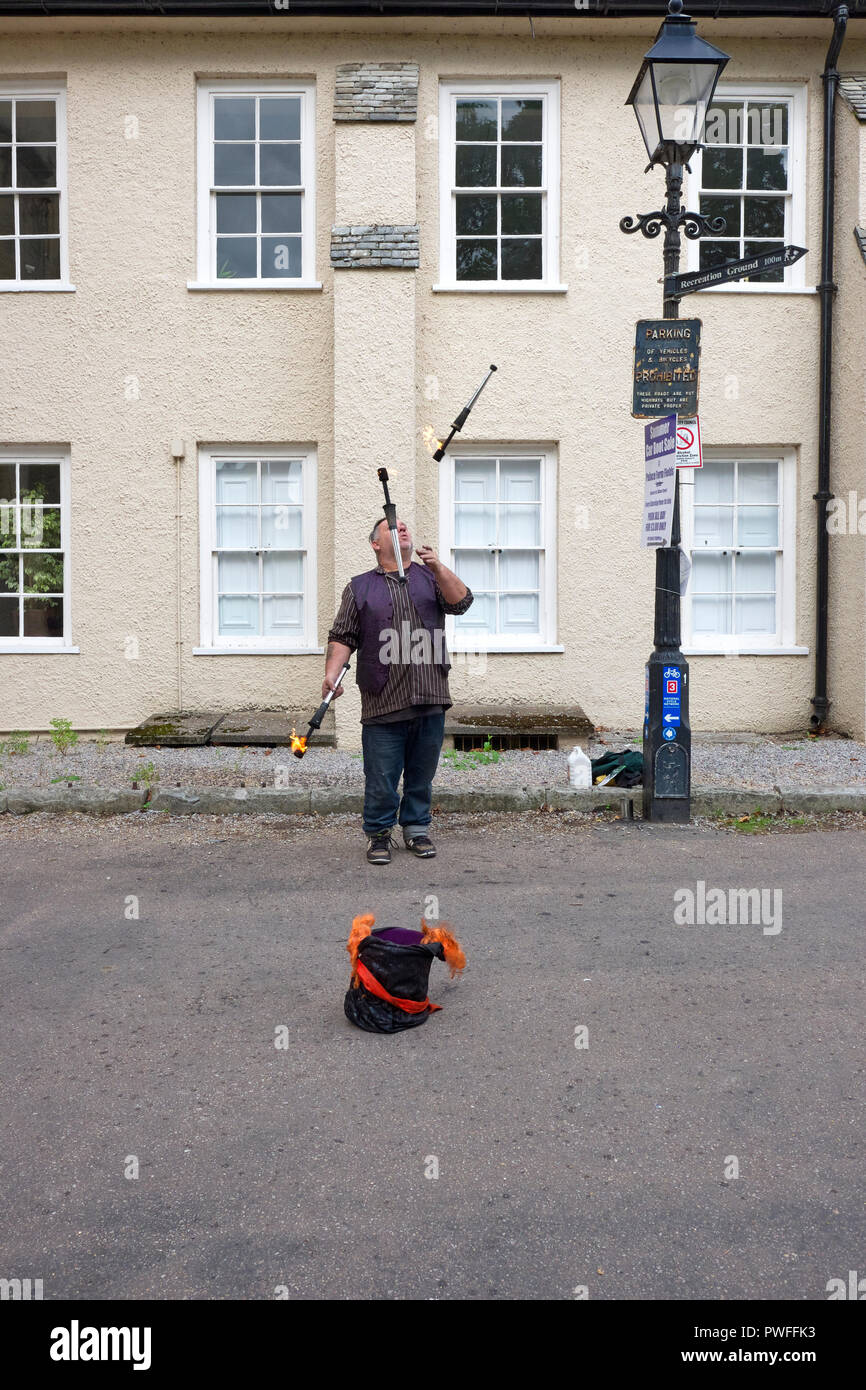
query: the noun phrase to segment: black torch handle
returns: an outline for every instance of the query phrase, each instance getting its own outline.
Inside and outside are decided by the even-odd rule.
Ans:
[[[335,694],[335,689],[330,691],[312,717],[309,722],[309,730],[319,729],[326,712]],[[340,686],[349,670],[349,664],[347,661],[341,670],[335,683],[335,688]]]
[[[474,405],[493,373],[497,371],[496,365],[492,364],[484,379],[471,398],[457,416],[451,427],[450,433],[447,438],[434,453],[433,457],[435,461],[441,461],[444,456],[456,433],[461,432]]]
[[[391,535],[393,547],[398,569],[398,576],[401,583],[405,583],[405,574],[398,538],[396,511],[396,504],[391,501],[388,486],[388,474],[386,468],[378,468],[377,474],[382,484],[385,498],[384,507],[385,519]]]

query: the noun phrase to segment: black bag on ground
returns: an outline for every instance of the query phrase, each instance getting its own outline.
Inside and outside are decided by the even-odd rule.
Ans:
[[[619,769],[608,785],[626,788],[641,785],[643,778],[643,753],[632,749],[606,753],[602,757],[591,760],[593,786],[599,776],[607,776]]]

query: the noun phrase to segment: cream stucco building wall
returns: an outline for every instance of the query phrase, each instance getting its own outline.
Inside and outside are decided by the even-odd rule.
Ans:
[[[661,243],[620,235],[619,218],[660,205],[664,178],[646,174],[634,116],[622,103],[657,23],[589,21],[553,24],[482,21],[403,27],[382,20],[351,28],[319,21],[6,21],[2,34],[2,75],[63,74],[67,87],[71,293],[0,294],[7,352],[1,441],[70,446],[73,654],[4,654],[0,727],[39,730],[61,715],[81,729],[128,728],[159,709],[313,708],[322,681],[322,654],[199,656],[199,446],[219,444],[314,444],[318,479],[318,646],[323,646],[344,582],[371,561],[366,532],[382,505],[376,466],[392,469],[395,496],[419,540],[438,537],[438,471],[422,441],[426,424],[441,434],[491,361],[501,370],[471,417],[467,441],[550,443],[557,455],[558,652],[490,654],[484,669],[454,666],[452,697],[471,704],[579,704],[596,725],[636,727],[642,715],[643,665],[651,646],[654,557],[638,548],[642,487],[642,426],[629,415],[634,320],[661,314]],[[810,294],[701,294],[693,309],[702,319],[701,421],[707,445],[789,447],[797,456],[796,641],[809,655],[692,658],[692,727],[779,730],[805,726],[813,678],[818,296]],[[561,82],[561,278],[565,294],[439,294],[438,91],[441,78],[557,77]],[[189,290],[196,277],[196,80],[237,75],[306,78],[316,87],[316,274],[322,289],[300,291]],[[829,26],[702,23],[701,32],[732,54],[726,80],[803,82],[808,88],[806,240],[809,287],[818,279],[820,247],[821,72]],[[418,120],[400,126],[335,125],[332,118],[336,66],[365,61],[414,61],[420,65]],[[834,576],[857,604],[846,617],[832,593],[831,699],[850,732],[864,732],[863,547],[833,549]],[[420,223],[420,270],[332,271],[328,260],[332,224],[367,221]],[[859,390],[857,407],[838,406],[846,476],[863,488],[862,411],[862,275],[842,230],[838,277],[856,285],[842,330],[838,389]],[[863,181],[862,130],[847,115],[840,118],[840,168]],[[337,705],[341,741],[359,741],[355,693]],[[846,44],[845,68],[864,70],[866,46],[855,27]],[[170,455],[176,438],[185,446],[180,465]]]

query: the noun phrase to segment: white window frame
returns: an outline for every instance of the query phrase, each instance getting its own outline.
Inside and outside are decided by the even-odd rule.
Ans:
[[[80,649],[73,645],[71,631],[71,578],[72,574],[70,524],[70,452],[68,447],[27,445],[5,445],[0,448],[0,463],[14,462],[59,465],[60,483],[61,548],[64,558],[63,636],[52,638],[0,637],[0,654],[24,653],[78,653]]]
[[[558,79],[545,81],[445,80],[440,82],[439,107],[440,250],[439,281],[432,287],[435,292],[502,293],[564,293],[568,287],[560,282],[560,83]],[[543,226],[542,247],[544,278],[540,280],[458,281],[456,275],[456,203],[453,188],[456,100],[473,96],[542,97],[545,103],[542,164],[543,174]]]
[[[282,655],[321,652],[322,648],[317,646],[317,453],[314,445],[246,445],[239,446],[219,445],[199,446],[200,615],[200,646],[193,649],[193,655],[272,654]],[[303,468],[303,491],[301,548],[303,552],[304,637],[298,643],[287,645],[284,638],[258,636],[234,640],[218,633],[217,558],[215,464],[219,459],[287,459],[302,461]]]
[[[449,648],[455,652],[470,652],[482,649],[486,652],[562,652],[565,648],[557,642],[557,562],[556,547],[557,525],[557,451],[555,445],[510,441],[506,444],[489,443],[458,447],[454,456],[449,454],[440,462],[439,481],[439,522],[440,556],[449,568],[454,568],[455,516],[454,498],[455,486],[455,458],[524,457],[537,455],[541,458],[540,481],[541,525],[539,598],[541,630],[537,636],[490,634],[473,634],[456,627],[454,615],[446,615],[446,638]]]
[[[796,646],[796,528],[797,482],[796,451],[792,448],[774,448],[762,446],[751,448],[704,448],[704,462],[735,460],[739,462],[778,460],[780,471],[779,512],[779,542],[781,551],[776,561],[777,632],[764,638],[749,634],[709,634],[696,637],[693,632],[691,576],[682,606],[683,651],[688,655],[808,655],[808,647]],[[690,559],[694,544],[694,477],[691,470],[681,469],[680,476],[682,545]]]
[[[804,246],[806,234],[807,109],[808,93],[805,84],[756,83],[720,84],[714,95],[714,100],[789,100],[790,195],[786,199],[784,244]],[[810,255],[785,268],[784,281],[775,283],[761,283],[744,280],[730,282],[699,293],[743,294],[790,293],[816,293],[814,284],[807,284],[806,274],[807,262],[812,276],[817,274],[819,267],[816,261],[817,252],[813,250]],[[685,175],[686,207],[698,212],[701,184],[702,153],[698,152],[691,160],[692,173]],[[686,271],[698,271],[700,267],[700,240],[683,239],[687,248]]]
[[[59,195],[60,278],[56,280],[16,280],[0,279],[0,293],[59,292],[74,292],[75,287],[69,280],[68,193],[67,137],[66,126],[66,84],[55,80],[22,79],[0,81],[0,100],[17,97],[28,99],[53,99],[56,104],[57,191]],[[46,190],[32,189],[33,194]]]
[[[262,78],[245,80],[234,79],[200,80],[197,86],[197,279],[186,284],[189,290],[234,290],[281,291],[322,289],[322,283],[315,280],[316,230],[315,185],[316,157],[315,83]],[[303,193],[301,242],[302,246],[302,273],[298,279],[273,279],[251,278],[219,279],[215,272],[215,196],[212,191],[214,137],[213,132],[214,98],[222,95],[277,96],[291,95],[301,97],[301,188]]]

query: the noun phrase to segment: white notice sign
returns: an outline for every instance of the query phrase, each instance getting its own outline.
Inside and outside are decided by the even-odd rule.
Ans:
[[[677,417],[673,413],[645,425],[645,496],[641,540],[642,547],[669,546],[671,538],[676,475],[676,435]]]
[[[677,467],[684,468],[702,468],[702,455],[699,417],[690,418],[678,417],[677,422]]]

